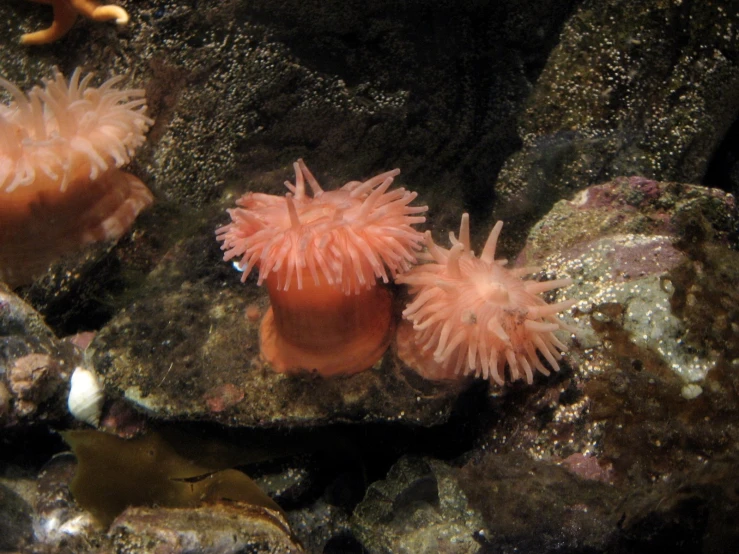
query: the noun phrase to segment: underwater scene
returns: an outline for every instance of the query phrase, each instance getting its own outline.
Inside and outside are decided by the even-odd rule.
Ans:
[[[739,77],[739,0],[314,0],[5,0],[0,12],[0,553],[286,554],[739,553]]]

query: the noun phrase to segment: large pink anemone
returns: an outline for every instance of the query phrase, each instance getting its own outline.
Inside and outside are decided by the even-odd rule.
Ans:
[[[390,295],[385,288],[376,286],[378,278],[387,283],[399,273],[408,270],[416,260],[416,252],[421,249],[423,235],[412,226],[424,222],[427,206],[410,206],[417,195],[402,188],[390,189],[399,170],[388,171],[363,182],[353,181],[334,191],[324,191],[301,159],[294,164],[295,183],[285,182],[289,191],[284,197],[250,192],[237,201],[239,208],[228,210],[233,222],[217,229],[217,239],[223,242],[224,260],[238,259],[237,265],[243,272],[242,281],[256,266],[259,284],[266,282],[272,304],[261,325],[261,351],[278,372],[312,368],[324,375],[361,371],[373,365],[389,345],[393,328]],[[312,194],[307,193],[306,182]]]
[[[82,77],[78,68],[68,81],[58,72],[41,87],[34,87],[27,95],[1,77],[0,85],[13,99],[8,105],[0,104],[0,278],[13,285],[23,284],[45,269],[51,261],[79,245],[98,240],[117,239],[128,229],[139,212],[154,200],[147,187],[135,176],[117,169],[129,162],[136,148],[145,141],[144,135],[153,121],[146,116],[146,102],[143,89],[116,89],[123,77],[113,77],[98,87],[91,86],[92,74]]]
[[[409,285],[413,299],[402,313],[407,322],[398,330],[398,353],[405,363],[427,378],[438,380],[459,378],[469,373],[504,385],[506,365],[511,380],[523,379],[532,384],[535,370],[545,375],[550,374],[540,357],[554,370],[559,371],[558,361],[566,347],[555,335],[556,330],[570,329],[557,318],[557,314],[574,305],[572,300],[548,305],[538,294],[571,284],[569,278],[542,282],[522,280],[523,276],[535,272],[533,268],[507,269],[504,260],[495,260],[496,246],[503,223],[499,221],[494,227],[478,259],[471,250],[469,234],[469,215],[463,214],[458,238],[450,232],[451,248],[446,249],[435,244],[427,231],[428,254],[424,256],[430,263],[423,264],[398,277],[397,282]]]

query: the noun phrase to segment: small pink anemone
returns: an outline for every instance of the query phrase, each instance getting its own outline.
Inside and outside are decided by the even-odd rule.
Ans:
[[[395,177],[401,172],[397,169],[383,173],[363,182],[351,181],[337,190],[325,192],[301,159],[294,164],[295,184],[285,182],[289,191],[284,197],[250,192],[237,201],[239,208],[229,210],[232,222],[216,230],[226,261],[236,259],[244,281],[254,268],[258,268],[258,285],[266,282],[272,306],[265,316],[260,331],[262,355],[280,372],[314,368],[323,375],[357,372],[372,366],[381,356],[391,340],[393,327],[390,295],[385,288],[376,286],[378,278],[386,284],[398,274],[411,268],[423,243],[423,235],[412,226],[424,222],[427,206],[411,206],[417,195],[402,188],[390,189]],[[306,182],[313,195],[307,194]]]
[[[398,277],[396,282],[408,284],[413,298],[402,314],[409,323],[402,324],[398,332],[398,354],[405,363],[427,378],[436,380],[455,379],[470,374],[504,384],[506,365],[511,380],[525,378],[530,385],[533,381],[534,370],[549,376],[549,371],[540,358],[544,359],[550,368],[559,371],[558,361],[567,347],[553,334],[560,329],[571,330],[555,315],[575,305],[573,300],[548,305],[538,294],[571,284],[570,278],[541,282],[522,280],[523,276],[533,273],[535,268],[507,269],[505,260],[495,260],[496,246],[503,223],[499,221],[493,228],[479,258],[470,249],[469,214],[463,214],[458,238],[450,233],[451,249],[445,249],[434,243],[429,232],[425,233],[428,253],[423,257],[429,261]]]

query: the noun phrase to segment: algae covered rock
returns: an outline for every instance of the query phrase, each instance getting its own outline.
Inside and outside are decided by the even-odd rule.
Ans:
[[[374,553],[387,552],[428,554],[442,552],[467,553],[472,554],[478,552],[486,534],[486,527],[479,513],[471,508],[466,495],[460,487],[456,470],[441,461],[411,457],[403,457],[391,468],[385,479],[374,483],[368,488],[366,496],[356,509],[352,521],[355,533],[366,549]]]
[[[104,378],[107,389],[115,396],[124,396],[135,405],[158,418],[213,421],[232,426],[287,426],[304,427],[340,422],[396,422],[426,426],[443,422],[447,419],[459,394],[469,386],[468,382],[441,385],[426,381],[403,368],[390,348],[376,366],[354,375],[326,378],[306,372],[293,375],[275,373],[259,355],[259,314],[255,321],[247,316],[247,307],[263,315],[268,304],[266,291],[251,277],[241,284],[239,273],[223,261],[212,231],[217,225],[212,221],[194,237],[180,241],[168,254],[147,280],[147,290],[99,332],[90,348],[96,369]]]
[[[560,39],[533,89],[518,125],[523,147],[506,161],[495,186],[500,201],[495,209],[498,214],[519,214],[533,221],[556,201],[580,189],[624,175],[640,175],[663,181],[701,182],[712,156],[739,111],[739,71],[733,61],[738,51],[733,29],[737,24],[737,2],[722,4],[667,2],[636,3],[617,0],[583,3],[565,25]]]

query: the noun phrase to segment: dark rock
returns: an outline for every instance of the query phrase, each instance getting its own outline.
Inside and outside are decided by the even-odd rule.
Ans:
[[[348,514],[344,509],[328,503],[323,500],[319,500],[309,506],[289,512],[288,517],[293,532],[299,537],[307,552],[346,554],[363,554],[362,547],[352,534]]]
[[[385,480],[373,483],[368,489],[365,498],[357,507],[352,517],[352,525],[355,534],[366,549],[372,553],[412,552],[417,553],[477,553],[480,547],[479,539],[488,533],[478,511],[471,509],[466,496],[457,482],[457,470],[440,461],[408,457],[403,457],[391,468]]]
[[[470,506],[482,513],[489,532],[486,534],[487,552],[599,552],[612,542],[612,535],[617,534],[620,515],[618,508],[619,493],[612,486],[596,481],[582,479],[555,465],[536,461],[524,454],[486,454],[481,460],[468,463],[460,473],[459,484],[469,499]]]
[[[0,427],[9,428],[45,423],[59,423],[69,419],[66,401],[69,389],[69,380],[75,365],[81,363],[81,351],[69,342],[58,340],[50,329],[45,325],[41,316],[0,283]]]
[[[278,554],[296,554],[304,552],[301,545],[292,537],[287,523],[279,512],[238,502],[216,504],[195,508],[154,508],[132,507],[123,512],[113,523],[109,531],[115,552],[167,551],[176,554],[191,552],[209,552],[215,554],[236,554],[242,552]]]
[[[32,520],[32,509],[19,495],[4,485],[0,483],[0,551],[16,551],[30,543],[33,535]]]
[[[739,503],[736,498],[739,482],[736,470],[739,460],[735,450],[731,455],[719,457],[706,463],[703,467],[647,489],[637,490],[630,494],[624,503],[619,544],[618,552],[643,552],[667,550],[673,552],[709,552],[719,554],[731,554],[739,549],[739,533],[735,524],[739,515]]]
[[[246,317],[246,308],[251,305],[266,306],[268,302],[265,287],[256,287],[253,277],[241,284],[239,275],[230,265],[222,262],[218,246],[211,233],[216,225],[212,223],[201,228],[196,237],[184,240],[169,252],[150,277],[144,292],[97,334],[90,348],[95,366],[111,394],[122,396],[158,418],[212,421],[232,426],[311,426],[337,422],[399,422],[427,426],[443,422],[448,418],[458,395],[469,383],[463,382],[454,385],[426,382],[402,368],[390,349],[375,367],[351,376],[325,378],[308,373],[289,375],[275,373],[259,356],[259,324]]]
[[[495,188],[501,201],[495,211],[506,217],[526,217],[530,223],[549,209],[553,202],[583,188],[622,175],[640,175],[663,181],[701,182],[710,159],[739,111],[739,71],[733,61],[739,52],[731,29],[737,25],[737,2],[722,5],[702,3],[660,3],[638,4],[620,0],[583,4],[565,25],[559,44],[555,47],[528,101],[518,129],[524,147],[507,160]]]
[[[667,551],[676,552],[707,552],[728,553],[736,550],[739,539],[734,523],[739,509],[735,493],[737,485],[736,467],[737,458],[735,453],[650,485],[624,483],[609,485],[575,476],[550,463],[534,461],[524,454],[483,454],[460,471],[459,482],[469,499],[470,506],[481,513],[489,530],[482,552],[610,552],[614,553]]]

